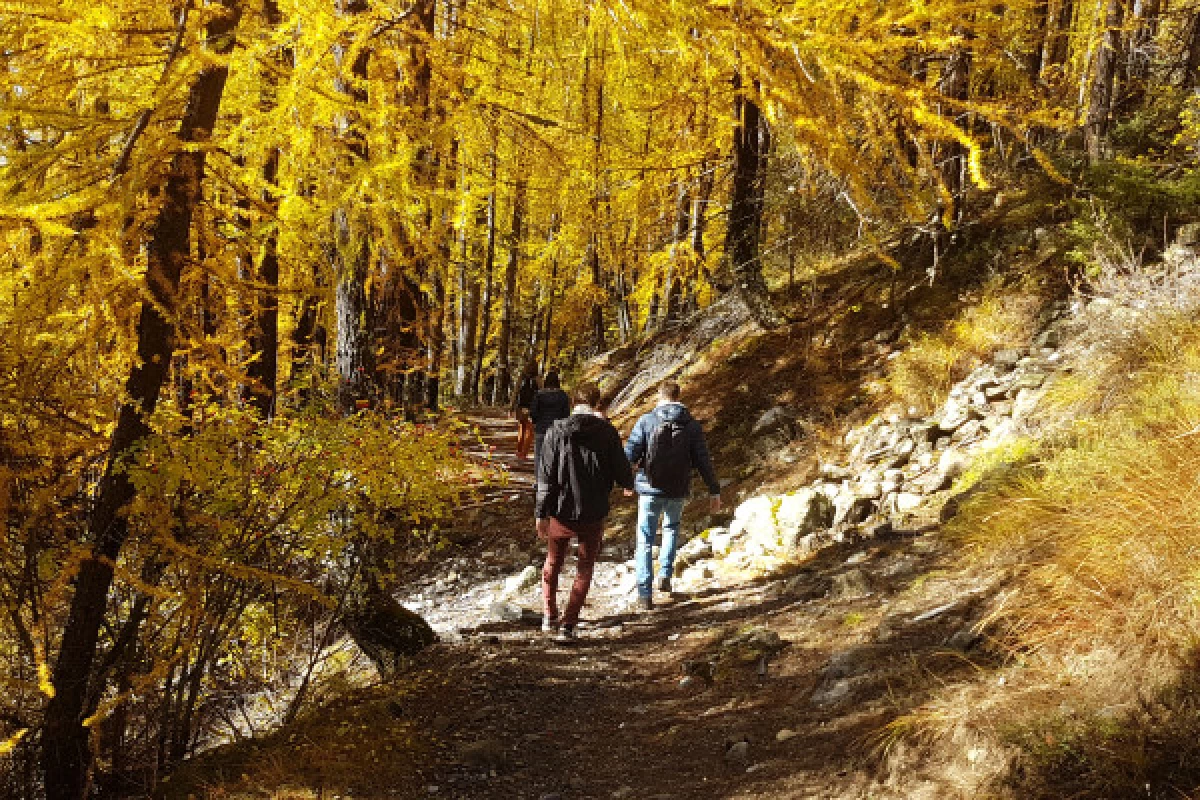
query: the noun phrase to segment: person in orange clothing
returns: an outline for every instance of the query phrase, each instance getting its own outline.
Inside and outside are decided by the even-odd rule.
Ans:
[[[530,407],[539,389],[536,373],[536,365],[531,361],[524,371],[519,388],[514,394],[512,410],[518,422],[518,437],[516,449],[516,455],[519,460],[527,460],[534,442],[534,426],[530,413]]]

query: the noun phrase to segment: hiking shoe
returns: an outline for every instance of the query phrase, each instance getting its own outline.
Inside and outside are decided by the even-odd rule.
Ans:
[[[573,642],[577,640],[577,635],[573,626],[565,625],[558,630],[557,640],[560,642]]]
[[[654,607],[652,598],[649,596],[639,596],[637,603],[638,610],[649,611]]]
[[[662,592],[667,594],[671,594],[671,578],[669,577],[661,576],[656,579],[654,587],[656,591]]]
[[[543,633],[553,633],[558,631],[560,627],[560,620],[556,617],[554,618],[544,618],[542,624],[541,629]]]

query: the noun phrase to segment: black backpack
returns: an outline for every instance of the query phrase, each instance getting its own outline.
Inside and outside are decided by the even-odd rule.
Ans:
[[[691,458],[686,426],[689,421],[686,417],[677,421],[662,420],[649,439],[644,464],[644,472],[651,486],[663,492],[670,497],[682,497],[686,495],[690,482]]]

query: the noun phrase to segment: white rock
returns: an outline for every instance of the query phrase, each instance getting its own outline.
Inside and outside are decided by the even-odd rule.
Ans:
[[[540,580],[540,571],[534,565],[529,565],[517,575],[511,576],[505,580],[505,594],[514,595],[527,590],[538,584]]]
[[[688,568],[684,571],[681,577],[681,581],[688,584],[696,584],[711,579],[714,575],[712,568],[706,564],[699,564]]]
[[[998,423],[991,431],[988,436],[983,445],[985,449],[996,449],[1010,444],[1018,438],[1018,424],[1010,419],[1002,419]]]
[[[835,510],[833,504],[827,496],[810,488],[807,488],[781,497],[776,514],[775,521],[781,543],[787,547],[794,546],[798,539],[813,532],[827,528],[832,524]]]
[[[924,503],[924,498],[920,495],[912,493],[900,492],[893,496],[892,503],[897,513],[911,513],[920,507]]]
[[[727,528],[715,528],[707,530],[707,540],[711,546],[712,551],[715,555],[722,556],[727,555],[732,549],[737,536]]]
[[[971,412],[968,406],[951,400],[947,402],[938,423],[938,427],[942,432],[953,433],[967,423],[971,417]]]
[[[490,614],[494,620],[505,622],[515,622],[521,620],[523,609],[519,606],[510,602],[495,602],[490,605]]]
[[[1014,419],[1019,420],[1026,418],[1036,409],[1045,394],[1045,389],[1021,389],[1015,397],[1012,415]]]
[[[969,464],[968,456],[960,450],[952,448],[944,451],[939,459],[938,472],[943,478],[954,480],[965,472]]]
[[[870,499],[878,499],[882,493],[882,484],[878,481],[868,479],[866,480],[861,480],[853,486],[854,494],[859,497]]]
[[[730,533],[736,537],[741,532],[757,525],[774,523],[775,500],[768,496],[755,496],[741,503],[735,511],[734,518],[729,528]]]
[[[799,734],[791,729],[785,729],[779,731],[775,737],[777,742],[784,742],[795,737]]]

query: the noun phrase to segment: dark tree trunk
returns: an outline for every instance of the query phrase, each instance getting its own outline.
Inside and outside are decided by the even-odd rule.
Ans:
[[[494,151],[492,157],[492,190],[489,195],[486,210],[486,230],[483,263],[484,282],[477,342],[475,349],[475,360],[471,376],[472,380],[471,395],[473,400],[478,401],[482,398],[481,389],[483,366],[491,324],[491,313],[494,297],[494,272],[497,224],[497,201],[496,192],[497,160]]]
[[[607,348],[606,324],[604,310],[607,301],[600,296],[607,294],[603,279],[600,255],[600,238],[598,233],[593,233],[589,247],[589,255],[591,279],[598,296],[592,307],[592,350],[597,354],[604,352]]]
[[[438,411],[440,400],[442,363],[445,351],[446,297],[445,279],[440,265],[433,276],[431,320],[428,344],[428,354],[427,373],[425,379],[425,407],[431,411]]]
[[[1075,8],[1075,0],[1060,0],[1054,19],[1051,23],[1045,46],[1045,52],[1042,59],[1042,65],[1043,71],[1046,66],[1060,66],[1065,64],[1069,55],[1070,43],[1069,35],[1073,27]]]
[[[1187,45],[1187,50],[1183,75],[1181,85],[1183,89],[1190,90],[1200,85],[1200,12],[1194,12],[1189,22]]]
[[[755,321],[764,328],[772,329],[782,324],[772,305],[762,268],[759,249],[762,231],[766,157],[767,125],[752,94],[743,91],[741,75],[735,72],[733,82],[735,93],[735,120],[733,147],[733,181],[725,248],[729,271],[734,281],[735,290]]]
[[[961,143],[955,140],[943,145],[940,150],[938,164],[942,184],[949,195],[951,206],[945,215],[954,224],[960,223],[964,211],[967,182],[967,150]],[[964,102],[969,98],[970,75],[972,60],[972,52],[963,46],[950,52],[938,83],[938,93],[953,101]],[[960,127],[964,127],[963,115],[956,105],[951,105],[953,122]]]
[[[513,202],[512,225],[508,242],[509,254],[504,277],[504,292],[498,344],[497,371],[493,403],[502,406],[508,402],[512,384],[511,361],[511,348],[515,315],[517,287],[517,278],[523,229],[527,186],[525,179],[517,179]]]
[[[543,347],[541,359],[542,371],[546,369],[549,357],[550,344],[553,333],[553,324],[555,307],[557,300],[558,258],[554,257],[551,265],[552,269],[548,293],[547,304],[545,318]],[[555,235],[551,232],[551,238]]]
[[[253,383],[251,389],[252,402],[265,420],[274,415],[277,390],[278,352],[278,293],[279,277],[278,232],[273,225],[263,246],[263,252],[258,271],[259,286],[256,292],[259,296],[257,322],[250,342],[254,357],[247,372]],[[275,185],[280,155],[279,149],[272,149],[263,168],[264,182],[269,186]],[[278,210],[278,202],[273,191],[266,189],[263,199],[274,212]]]
[[[126,383],[127,399],[120,408],[110,446],[106,472],[99,485],[88,521],[92,556],[82,561],[51,680],[56,692],[46,705],[42,736],[42,768],[47,800],[83,800],[87,794],[91,757],[88,730],[82,726],[104,687],[91,685],[100,632],[104,619],[115,565],[129,532],[123,510],[134,496],[134,488],[126,473],[116,468],[119,461],[150,432],[146,417],[153,413],[171,362],[175,336],[172,320],[182,269],[190,255],[192,217],[200,199],[205,163],[204,149],[176,152],[166,178],[160,210],[148,231],[146,284],[154,302],[143,302],[137,327],[139,357]],[[229,69],[222,63],[211,63],[200,72],[190,92],[178,133],[180,142],[208,141],[214,128]],[[240,15],[240,4],[226,2],[221,15],[209,21],[205,35],[212,52],[223,56],[232,51],[234,34]]]
[[[1047,44],[1049,37],[1047,25],[1049,18],[1049,0],[1037,0],[1032,9],[1032,33],[1033,39],[1027,67],[1030,84],[1037,85],[1041,79],[1042,73],[1045,62]]]
[[[248,372],[252,382],[252,402],[265,420],[275,413],[277,386],[279,338],[278,301],[279,269],[277,216],[279,203],[276,185],[281,155],[280,148],[273,148],[268,154],[262,170],[264,183],[263,200],[272,218],[259,265],[257,293],[259,297],[257,323],[251,339],[253,358]],[[273,109],[277,104],[278,80],[271,69],[263,71],[264,96],[262,105]],[[282,24],[283,17],[276,0],[264,0],[264,20],[269,29],[273,30]],[[291,51],[285,49],[278,54],[278,64],[282,70],[291,70],[294,56]]]
[[[600,255],[601,238],[600,229],[600,207],[604,190],[602,185],[603,155],[602,151],[604,118],[604,71],[605,55],[602,49],[599,55],[599,78],[596,82],[594,115],[592,128],[593,152],[592,160],[593,172],[593,192],[590,205],[591,213],[591,231],[588,254],[592,283],[597,294],[592,306],[592,349],[597,355],[607,349],[606,325],[604,311],[607,302]],[[589,87],[591,71],[591,58],[585,64],[584,92]]]
[[[1104,158],[1115,90],[1115,80],[1121,56],[1122,28],[1125,12],[1125,0],[1107,0],[1103,16],[1103,33],[1095,55],[1084,130],[1089,161],[1094,165]]]

